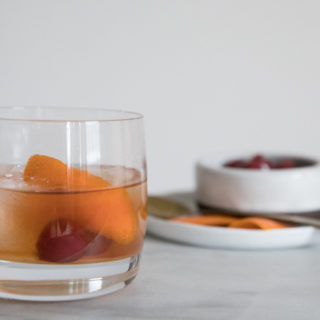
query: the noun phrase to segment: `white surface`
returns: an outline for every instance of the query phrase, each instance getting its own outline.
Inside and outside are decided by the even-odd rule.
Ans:
[[[259,251],[240,251],[205,249],[160,241],[148,237],[143,252],[141,268],[137,277],[132,284],[123,290],[111,295],[84,301],[59,303],[30,303],[0,300],[0,314],[2,319],[19,320],[44,320],[117,319],[126,320],[159,319],[190,320],[198,319],[231,320],[299,320],[304,319],[319,320],[319,295],[320,279],[319,275],[320,251],[319,246],[291,250]]]
[[[228,0],[224,1],[212,0],[90,0],[0,0],[0,105],[12,104],[79,105],[84,106],[99,105],[136,110],[145,114],[149,168],[150,192],[165,192],[173,190],[193,189],[193,164],[198,157],[215,149],[225,149],[288,150],[320,153],[317,146],[320,139],[319,119],[320,115],[320,44],[319,40],[320,21],[319,16],[320,2],[316,0],[260,0]]]
[[[199,246],[225,249],[244,250],[249,250],[291,248],[304,246],[312,243],[315,228],[311,227],[296,227],[265,231],[257,230],[250,230],[203,226],[174,222],[149,216],[148,219],[147,231],[156,236],[173,241]]]
[[[242,159],[246,156],[250,158],[250,153],[226,153],[218,154],[220,153],[200,159],[197,163],[196,178],[197,182],[196,195],[197,199],[201,204],[213,207],[253,213],[301,213],[311,211],[315,211],[320,209],[320,167],[319,160],[298,155],[290,155],[278,154],[273,156],[294,158],[298,156],[316,162],[312,166],[289,169],[267,170],[249,170],[223,167],[229,160]],[[272,154],[265,154],[272,159]]]

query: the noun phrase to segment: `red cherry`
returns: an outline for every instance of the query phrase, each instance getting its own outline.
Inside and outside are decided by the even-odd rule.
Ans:
[[[266,158],[262,155],[261,154],[257,154],[257,155],[253,157],[248,161],[237,159],[239,160],[234,160],[230,161],[225,164],[226,167],[242,168],[253,169],[280,169],[293,168],[297,167],[297,165],[294,160],[290,159],[285,159],[277,163],[277,162],[270,160]]]
[[[257,155],[253,157],[247,165],[246,168],[253,169],[270,169],[274,166],[273,165],[269,160],[265,158],[261,155]]]
[[[239,168],[243,168],[248,164],[245,161],[241,160],[234,160],[229,162],[228,162],[224,165],[227,167]]]
[[[39,258],[42,260],[53,262],[69,262],[74,261],[80,258],[84,255],[87,242],[85,238],[85,230],[73,222],[65,219],[57,219],[57,220],[50,222],[44,229],[38,238],[37,247]]]
[[[295,168],[296,166],[295,162],[293,160],[289,159],[285,159],[281,161],[277,166],[277,168],[282,169],[291,168]]]

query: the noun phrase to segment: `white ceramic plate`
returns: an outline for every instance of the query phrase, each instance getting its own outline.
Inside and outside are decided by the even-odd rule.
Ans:
[[[170,221],[150,216],[149,215],[147,225],[147,231],[151,234],[168,240],[199,246],[226,249],[246,250],[265,249],[276,249],[300,247],[312,244],[315,228],[306,226],[294,227],[264,231],[258,230],[238,229],[224,228],[220,227],[202,226]]]

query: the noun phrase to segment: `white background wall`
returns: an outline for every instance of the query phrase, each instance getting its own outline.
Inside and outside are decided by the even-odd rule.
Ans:
[[[0,0],[0,105],[58,105],[103,106],[135,110],[145,114],[149,169],[150,192],[159,192],[193,188],[193,164],[198,157],[218,149],[289,150],[320,155],[320,40],[319,0],[275,0],[184,0],[113,0]]]

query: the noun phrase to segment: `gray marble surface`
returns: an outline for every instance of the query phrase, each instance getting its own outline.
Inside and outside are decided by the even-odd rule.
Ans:
[[[234,319],[238,320],[281,319],[319,319],[320,309],[320,246],[297,249],[273,251],[235,251],[219,250],[191,247],[180,244],[166,242],[149,236],[145,242],[141,267],[138,277],[125,289],[113,294],[89,300],[53,303],[37,303],[0,300],[0,319],[166,319]]]

